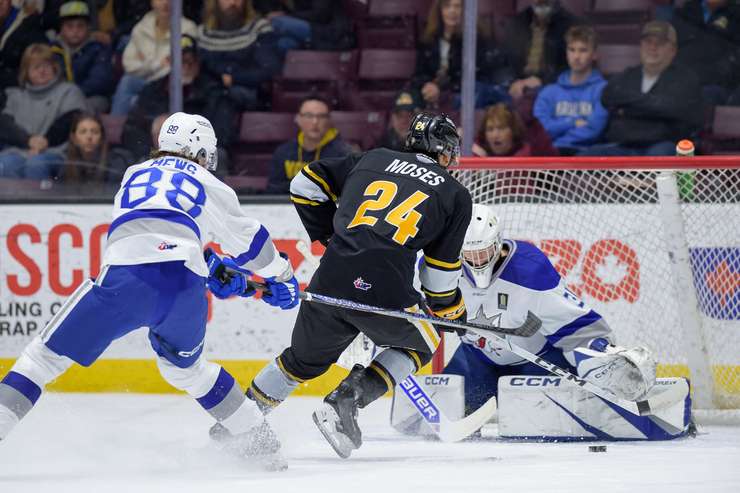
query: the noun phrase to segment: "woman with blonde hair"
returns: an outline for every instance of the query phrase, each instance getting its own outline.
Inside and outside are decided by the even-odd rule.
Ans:
[[[43,180],[56,177],[61,163],[61,147],[67,139],[71,122],[76,113],[87,109],[84,94],[76,85],[62,80],[60,68],[50,47],[44,44],[32,44],[25,49],[21,62],[18,82],[19,87],[7,88],[5,105],[0,116],[0,143],[4,148],[0,155],[0,177],[26,178]]]
[[[417,51],[416,69],[412,82],[413,88],[419,91],[428,108],[438,108],[449,93],[456,94],[461,91],[462,61],[462,44],[463,0],[435,0],[430,9]],[[476,48],[476,98],[478,107],[506,98],[506,89],[495,87],[506,84],[511,77],[511,72],[506,54],[498,48],[485,23],[479,18],[477,27],[478,33]]]

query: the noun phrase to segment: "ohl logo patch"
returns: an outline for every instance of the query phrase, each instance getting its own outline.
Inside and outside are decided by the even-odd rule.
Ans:
[[[740,248],[692,248],[690,253],[692,268],[694,275],[694,283],[698,292],[699,305],[702,312],[708,316],[716,319],[731,320],[740,320]]]
[[[353,284],[356,289],[359,289],[364,291],[368,291],[372,286],[372,284],[370,283],[365,282],[361,277],[358,277],[358,278],[354,280]]]

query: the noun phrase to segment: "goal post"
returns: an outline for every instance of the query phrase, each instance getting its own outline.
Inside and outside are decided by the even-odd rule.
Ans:
[[[694,409],[740,411],[740,156],[690,157],[553,157],[531,158],[463,158],[452,174],[470,191],[474,202],[494,205],[503,225],[503,237],[533,242],[547,254],[572,291],[603,315],[615,332],[618,343],[625,346],[643,345],[651,349],[659,361],[659,376],[686,376],[692,380]],[[435,357],[434,370],[439,372],[458,341],[448,336],[446,348]]]

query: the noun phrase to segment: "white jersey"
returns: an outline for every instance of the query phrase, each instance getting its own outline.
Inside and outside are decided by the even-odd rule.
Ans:
[[[601,316],[590,308],[566,287],[565,283],[543,252],[530,243],[517,241],[505,240],[504,244],[509,248],[508,254],[492,277],[492,283],[486,288],[476,288],[465,263],[463,261],[463,278],[459,283],[467,309],[468,321],[504,327],[516,327],[524,322],[530,310],[542,320],[542,326],[538,333],[528,338],[512,336],[511,341],[530,352],[540,355],[554,347],[561,349],[569,363],[574,364],[573,348],[585,346],[592,338],[601,337],[611,340],[611,330]],[[522,364],[526,361],[493,342],[469,333],[462,338],[462,342],[472,345],[495,364],[504,366]]]
[[[103,265],[131,265],[182,260],[189,269],[200,276],[207,277],[208,271],[203,255],[205,245],[214,241],[241,266],[264,277],[278,276],[288,269],[289,263],[279,256],[267,231],[261,223],[244,215],[235,192],[200,165],[182,158],[167,156],[130,166],[123,177],[121,186],[114,199],[113,220],[109,229],[107,246],[103,256]]]

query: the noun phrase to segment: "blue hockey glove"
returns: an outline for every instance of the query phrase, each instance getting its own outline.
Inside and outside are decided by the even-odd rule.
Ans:
[[[299,302],[299,295],[300,293],[298,283],[291,269],[290,273],[291,277],[286,280],[280,280],[276,277],[271,277],[265,278],[265,284],[269,290],[270,294],[263,293],[262,299],[267,303],[273,306],[279,307],[284,310],[294,308]],[[287,260],[287,255],[281,252],[280,255]]]
[[[232,296],[236,295],[244,297],[249,297],[254,295],[256,291],[248,286],[245,273],[249,272],[241,269],[237,270],[234,268],[236,265],[231,258],[221,258],[211,250],[207,249],[204,254],[209,271],[207,282],[208,289],[219,299],[226,299]]]

